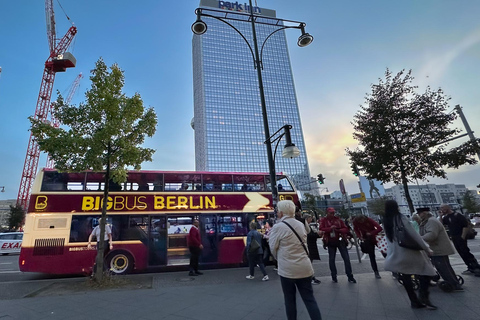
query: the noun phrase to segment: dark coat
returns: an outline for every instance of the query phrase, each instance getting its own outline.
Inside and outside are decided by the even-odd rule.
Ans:
[[[307,247],[309,252],[309,256],[310,260],[320,260],[320,257],[317,244],[317,240],[321,237],[317,233],[312,230],[311,232],[307,234]]]

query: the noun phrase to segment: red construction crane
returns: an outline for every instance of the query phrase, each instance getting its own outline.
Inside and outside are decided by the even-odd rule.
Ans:
[[[47,32],[50,54],[46,61],[34,116],[36,120],[46,121],[47,117],[50,112],[50,101],[56,72],[64,72],[68,68],[75,67],[76,61],[71,53],[66,52],[77,32],[77,28],[72,25],[62,39],[57,42],[55,27],[55,19],[53,7],[53,0],[45,0]],[[27,210],[33,182],[36,174],[40,152],[39,147],[35,139],[30,135],[21,181],[17,198],[17,205]]]
[[[75,79],[70,88],[66,97],[64,101],[65,104],[69,104],[71,101],[78,87],[79,87],[80,81],[83,77],[83,73],[80,73]],[[60,126],[60,122],[59,121],[55,116],[53,112],[53,106],[55,102],[53,102],[50,107],[51,124],[54,128],[58,128]],[[55,166],[55,162],[48,156],[46,167],[49,168],[53,169]]]

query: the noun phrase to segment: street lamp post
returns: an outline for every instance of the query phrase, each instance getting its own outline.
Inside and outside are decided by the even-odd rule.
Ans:
[[[193,33],[197,35],[203,35],[207,30],[207,24],[201,20],[202,16],[216,19],[225,23],[236,31],[243,39],[249,48],[253,58],[254,66],[257,72],[259,91],[261,102],[265,139],[265,144],[267,148],[267,154],[272,196],[272,203],[275,210],[278,199],[278,192],[276,184],[276,174],[274,156],[272,152],[272,143],[278,139],[272,140],[272,137],[282,129],[278,130],[273,136],[270,135],[264,90],[262,75],[263,66],[262,62],[263,48],[268,39],[275,33],[279,31],[292,28],[295,29],[300,29],[302,33],[297,42],[298,46],[303,47],[307,46],[313,41],[313,37],[304,31],[306,24],[302,22],[268,17],[266,22],[260,21],[256,21],[256,17],[254,14],[254,8],[251,0],[249,0],[249,13],[232,12],[203,8],[197,8],[195,12],[197,16],[197,20],[193,23],[191,28]],[[245,37],[237,28],[226,20],[247,21],[248,19],[251,23],[253,38],[253,50],[248,41]],[[266,37],[261,46],[260,53],[257,38],[255,24],[264,24],[278,27]],[[287,140],[287,147],[289,140],[291,144],[289,128],[290,130],[291,126],[287,125],[281,128],[285,130],[284,134]]]

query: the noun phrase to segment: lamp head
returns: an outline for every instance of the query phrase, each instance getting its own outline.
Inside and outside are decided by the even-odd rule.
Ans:
[[[298,38],[297,45],[300,47],[305,47],[309,45],[313,42],[313,36],[312,36],[308,33],[302,33],[302,35]]]
[[[300,47],[305,47],[309,45],[313,42],[313,36],[312,36],[308,33],[305,32],[305,24],[301,22],[300,27],[302,33],[300,37],[298,38],[297,45]]]
[[[193,23],[191,27],[192,32],[197,35],[201,35],[205,33],[207,31],[207,27],[206,23],[201,20],[201,11],[198,9],[196,10],[197,18],[196,22]]]
[[[299,157],[300,153],[300,150],[295,146],[296,145],[292,143],[290,144],[286,144],[282,152],[282,157],[287,158],[294,158]]]

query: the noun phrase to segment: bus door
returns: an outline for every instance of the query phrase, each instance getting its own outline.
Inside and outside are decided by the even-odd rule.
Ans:
[[[204,247],[201,258],[201,262],[218,262],[218,245],[219,237],[218,233],[217,216],[214,214],[204,214],[202,213],[199,218],[200,226],[200,231],[202,243]]]
[[[167,264],[167,216],[150,216],[149,221],[149,254],[148,261],[150,266],[158,266]]]
[[[189,249],[187,243],[187,237],[189,232],[193,225],[194,216],[187,216],[169,215],[167,219],[167,228],[168,232],[167,243],[167,257],[168,261],[167,263],[169,266],[174,265],[189,265],[190,256]]]

